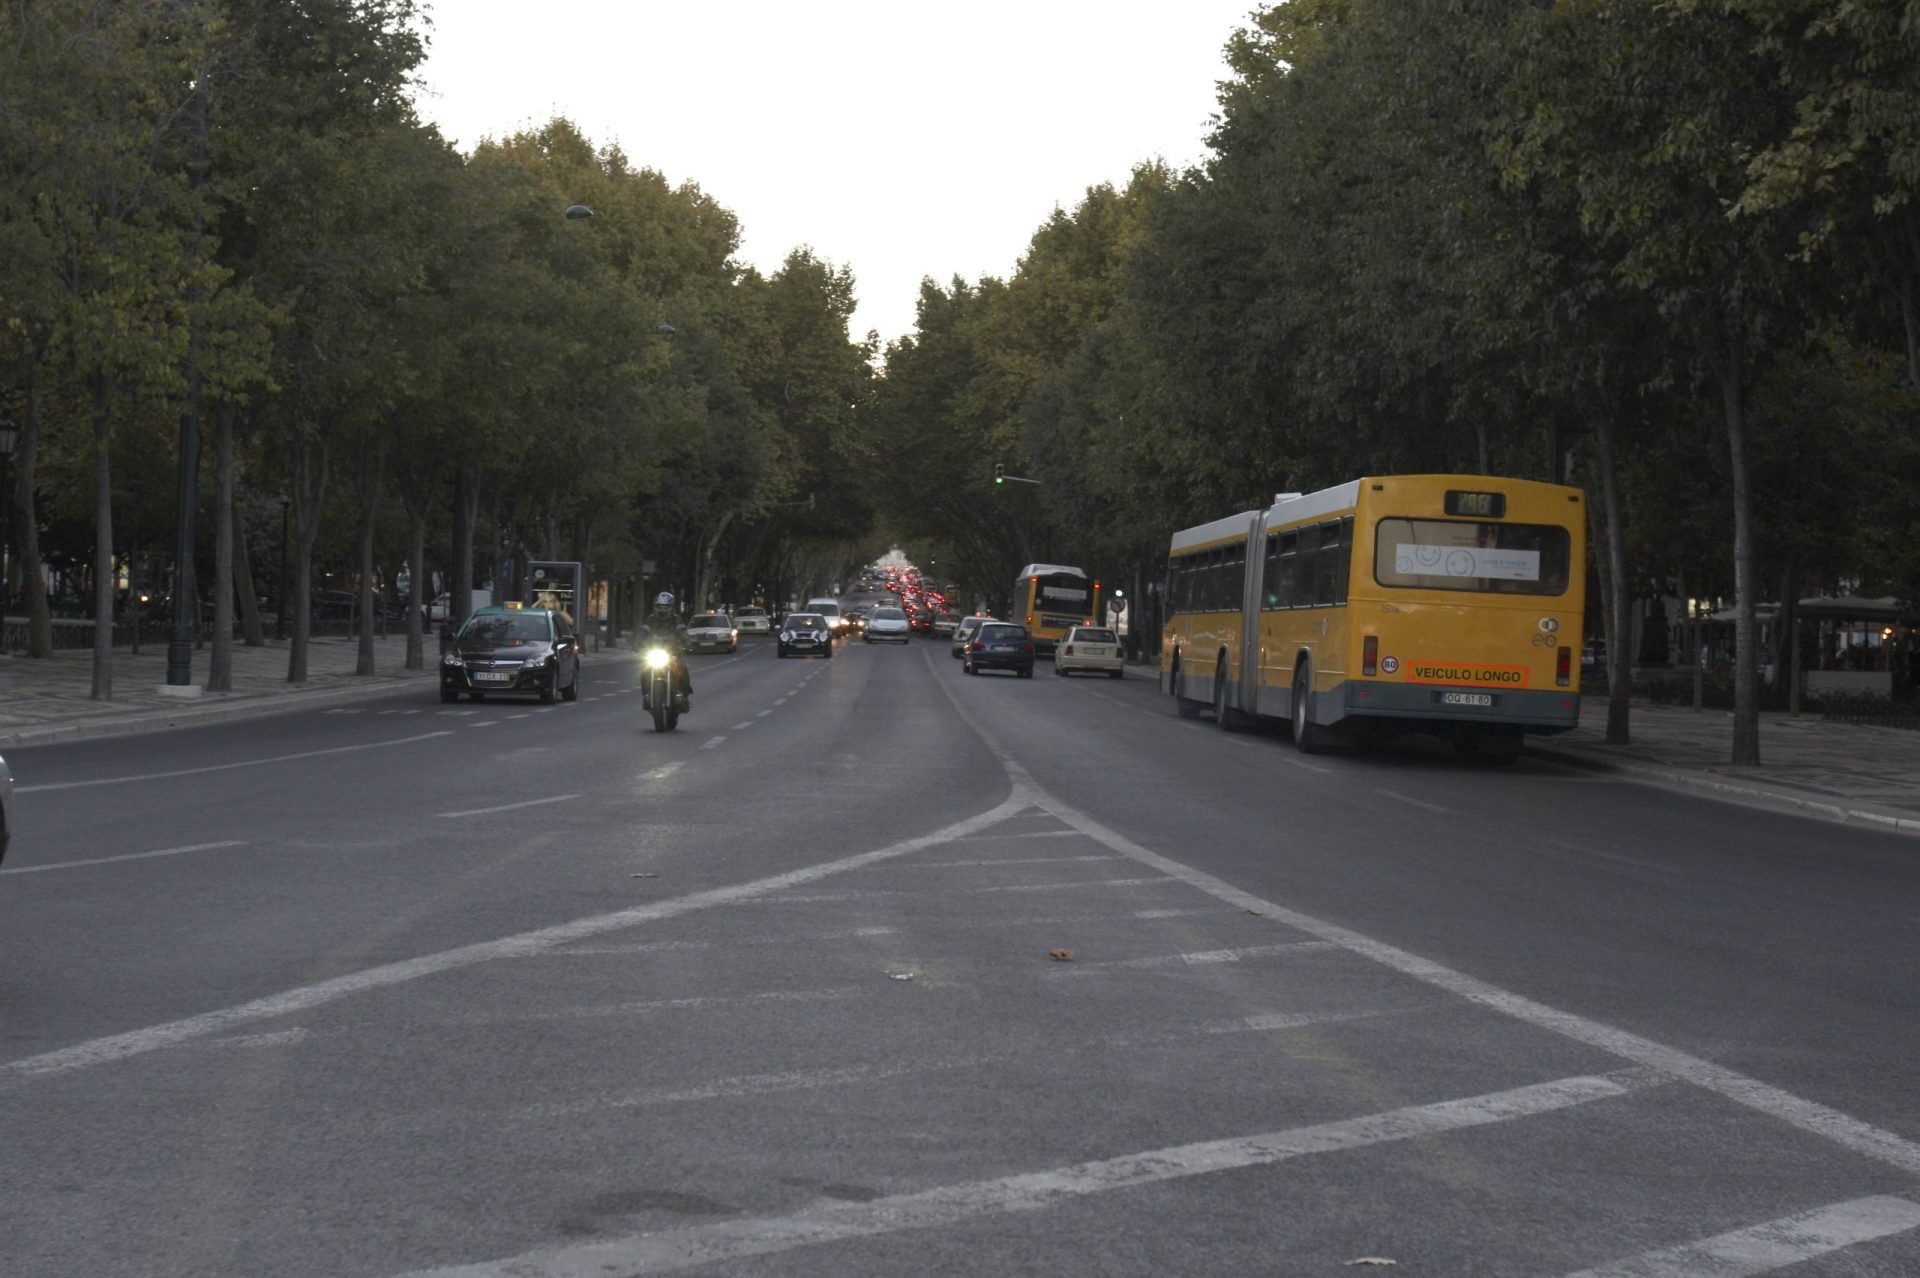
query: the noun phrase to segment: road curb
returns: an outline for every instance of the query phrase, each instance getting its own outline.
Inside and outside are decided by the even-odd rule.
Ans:
[[[402,676],[372,676],[372,682],[247,694],[243,700],[201,703],[67,724],[49,724],[0,732],[0,750],[169,730],[231,719],[249,718],[356,700],[427,684],[436,673],[432,668]],[[220,699],[234,694],[213,693],[203,695]]]
[[[1616,772],[1689,788],[1732,801],[1737,798],[1762,799],[1787,804],[1839,823],[1867,823],[1889,831],[1920,837],[1920,818],[1908,817],[1816,799],[1777,787],[1752,783],[1742,784],[1682,770],[1597,758],[1576,750],[1527,743],[1527,751],[1536,758],[1593,771]]]

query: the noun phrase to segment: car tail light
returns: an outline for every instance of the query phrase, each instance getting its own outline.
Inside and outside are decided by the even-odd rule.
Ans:
[[[1562,687],[1570,687],[1571,659],[1571,648],[1566,646],[1560,646],[1557,651],[1556,674],[1556,685]]]
[[[1023,645],[1023,651],[1027,654],[1033,654],[1035,651],[1034,643],[1028,642]]]
[[[1373,676],[1377,674],[1378,664],[1378,637],[1373,635],[1366,635],[1363,640],[1363,674],[1367,676]]]
[[[984,650],[984,645],[982,641],[976,640],[971,643],[970,647],[972,651],[979,652]]]
[[[1068,645],[1062,648],[1062,655],[1067,656],[1073,655],[1073,649],[1071,645]]]

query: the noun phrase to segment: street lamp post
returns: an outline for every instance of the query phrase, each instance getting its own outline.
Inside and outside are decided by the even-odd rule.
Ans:
[[[12,501],[12,459],[20,437],[18,427],[11,415],[0,415],[0,650],[5,650],[4,617],[10,605],[10,553]]]
[[[282,534],[280,541],[278,576],[278,594],[276,611],[275,640],[284,640],[288,637],[286,624],[288,575],[288,520],[290,508],[290,497],[282,494],[279,498],[283,513]]]

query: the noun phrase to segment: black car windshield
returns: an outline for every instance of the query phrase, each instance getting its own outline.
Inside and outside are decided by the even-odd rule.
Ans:
[[[507,645],[546,641],[551,637],[549,617],[543,614],[513,614],[479,615],[472,617],[461,630],[459,638],[462,643]]]

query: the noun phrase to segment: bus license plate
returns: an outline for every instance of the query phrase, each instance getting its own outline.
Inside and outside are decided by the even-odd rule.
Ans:
[[[1491,707],[1494,703],[1492,694],[1477,693],[1447,692],[1442,694],[1442,704],[1449,705],[1474,706]]]

